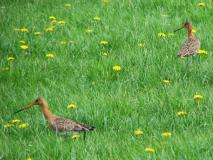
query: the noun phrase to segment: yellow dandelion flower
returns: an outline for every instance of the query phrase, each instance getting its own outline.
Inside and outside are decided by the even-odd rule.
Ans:
[[[103,0],[101,1],[105,4],[107,4],[111,1],[109,0]]]
[[[20,40],[19,42],[23,44],[27,43],[26,42],[25,40]]]
[[[139,43],[138,46],[140,48],[144,48],[145,46],[145,44],[143,43]]]
[[[101,52],[101,55],[106,56],[108,56],[108,53],[106,52]]]
[[[50,59],[55,58],[55,55],[53,53],[49,53],[45,55],[47,56],[46,57]]]
[[[163,84],[167,85],[168,84],[171,82],[168,80],[163,80]]]
[[[100,17],[96,16],[92,19],[95,21],[100,21],[102,19]]]
[[[34,35],[37,36],[41,35],[41,32],[34,32]]]
[[[192,97],[196,100],[200,100],[204,98],[203,97],[202,95],[194,95],[194,97]]]
[[[70,104],[66,107],[69,109],[74,109],[78,107],[74,104]]]
[[[61,46],[62,45],[64,45],[68,42],[64,41],[60,41]]]
[[[145,148],[145,152],[152,153],[156,152],[155,151],[155,149],[150,147],[146,147],[148,148]]]
[[[207,55],[208,53],[208,51],[204,50],[198,50],[198,52],[197,53],[201,55]]]
[[[27,123],[21,123],[23,124],[19,124],[18,127],[19,128],[25,128],[29,127],[29,124]]]
[[[49,19],[54,20],[56,20],[56,17],[54,16],[49,16]]]
[[[112,67],[112,70],[115,71],[121,71],[122,69],[122,67],[118,65],[116,65]]]
[[[65,24],[65,21],[64,20],[60,20],[59,22],[58,20],[58,24]]]
[[[159,35],[157,36],[161,37],[165,37],[166,35],[166,34],[161,32],[157,34]]]
[[[79,139],[80,137],[80,135],[78,134],[74,134],[73,136],[72,134],[72,139]]]
[[[104,45],[108,45],[108,41],[103,41],[105,40],[99,42],[101,43],[99,44]]]
[[[144,133],[142,130],[138,129],[134,131],[134,134],[137,135],[143,135]]]
[[[8,128],[14,126],[14,124],[8,123],[9,124],[5,124],[4,127],[4,128]]]
[[[171,135],[171,132],[163,132],[161,135],[164,137],[171,137],[172,133]]]
[[[91,33],[95,31],[92,29],[86,29],[85,32],[87,33]]]
[[[167,36],[170,37],[175,36],[175,34],[173,33],[168,33]]]
[[[181,116],[185,116],[187,113],[183,111],[179,111],[178,113],[177,111],[177,115],[181,117]]]
[[[57,22],[57,20],[52,20],[51,22],[52,24],[56,24]]]
[[[71,4],[66,4],[63,6],[67,7],[71,7]]]
[[[195,33],[197,32],[197,29],[192,29],[192,32]]]
[[[10,122],[11,124],[15,124],[21,122],[21,120],[17,119],[12,120]]]
[[[15,57],[8,57],[7,60],[10,61],[14,61],[15,59]]]
[[[29,157],[25,160],[33,160],[31,159],[33,158]]]
[[[46,30],[46,32],[50,32],[54,30],[54,27],[48,27]]]
[[[200,2],[196,4],[198,5],[197,6],[201,7],[205,7],[205,3],[204,2]]]
[[[20,48],[24,50],[28,49],[29,47],[26,45],[21,45]]]
[[[19,31],[25,33],[30,31],[26,28],[22,28],[20,29],[19,30]]]

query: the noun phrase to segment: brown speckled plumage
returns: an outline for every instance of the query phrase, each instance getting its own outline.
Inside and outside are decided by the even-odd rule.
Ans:
[[[84,124],[78,123],[69,119],[64,118],[60,118],[56,116],[49,111],[47,102],[44,98],[40,97],[39,96],[36,100],[27,106],[22,108],[19,110],[14,113],[16,113],[29,108],[36,105],[40,106],[41,109],[45,118],[48,122],[49,126],[50,129],[58,133],[67,133],[71,132],[76,133],[88,131],[91,131],[95,129],[95,127],[88,126]]]
[[[183,26],[184,27],[182,27],[179,29],[177,30],[183,29],[181,28],[186,28],[188,32],[188,38],[183,44],[180,50],[177,54],[178,57],[183,57],[190,56],[196,54],[197,54],[197,52],[200,48],[200,42],[194,34],[193,35],[192,28],[192,24],[189,22],[185,22]]]

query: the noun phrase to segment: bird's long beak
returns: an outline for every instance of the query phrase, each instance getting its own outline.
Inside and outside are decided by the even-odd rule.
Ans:
[[[36,105],[36,103],[34,102],[30,103],[32,104],[27,105],[27,106],[20,109],[13,113],[17,113],[20,112],[24,110],[26,110]]]
[[[184,26],[182,26],[182,27],[174,31],[175,32],[180,30],[184,28]]]

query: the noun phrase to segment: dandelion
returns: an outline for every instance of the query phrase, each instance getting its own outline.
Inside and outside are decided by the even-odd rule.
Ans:
[[[204,50],[198,50],[198,52],[197,53],[201,55],[207,55],[208,53],[208,51]]]
[[[72,134],[72,139],[79,139],[80,137],[80,135],[78,134],[74,134],[73,136]]]
[[[14,61],[15,59],[15,57],[8,57],[7,60],[10,61]]]
[[[144,133],[142,130],[138,129],[134,131],[134,134],[138,136],[139,135],[143,135]]]
[[[21,45],[20,48],[24,50],[28,49],[29,47],[26,45]]]
[[[178,113],[177,111],[177,115],[181,117],[181,116],[185,116],[187,113],[183,111],[179,111]]]
[[[46,57],[50,59],[55,58],[55,55],[53,53],[49,53],[45,55],[47,56]]]
[[[205,3],[201,2],[200,2],[196,4],[198,5],[197,6],[201,7],[205,7]]]
[[[106,52],[101,52],[101,55],[106,56],[108,56],[108,53]]]
[[[71,4],[66,4],[63,6],[67,7],[71,7]]]
[[[13,119],[15,120],[11,120],[10,123],[12,124],[16,124],[21,122],[21,120],[17,119]]]
[[[100,44],[103,45],[108,45],[108,41],[100,41]]]
[[[167,35],[168,37],[172,37],[176,35],[173,33],[168,33]]]
[[[145,44],[143,43],[139,43],[138,46],[140,48],[144,48]]]
[[[48,27],[46,30],[46,32],[50,32],[54,30],[54,27]]]
[[[95,31],[92,29],[86,29],[85,32],[87,33],[91,33]]]
[[[111,1],[109,0],[103,0],[101,1],[105,4],[107,4]]]
[[[30,31],[26,28],[22,28],[18,30],[21,31],[19,32],[26,33]]]
[[[20,40],[19,42],[23,44],[27,43],[26,42],[25,40]]]
[[[74,104],[70,104],[66,107],[69,109],[76,109],[78,107]]]
[[[25,160],[33,160],[31,159],[33,158],[29,157]]]
[[[122,69],[122,67],[118,65],[116,65],[112,67],[112,70],[115,71],[121,71]]]
[[[57,20],[52,20],[51,22],[52,24],[56,24],[57,22]]]
[[[100,17],[96,16],[92,19],[95,21],[100,21],[102,19]]]
[[[193,99],[194,98],[196,100],[202,100],[203,98],[203,96],[201,95],[194,95]]]
[[[161,32],[157,34],[159,35],[157,36],[161,37],[165,37],[166,35],[166,34]]]
[[[163,84],[166,85],[167,85],[171,82],[168,80],[163,80]]]
[[[41,32],[34,32],[34,35],[37,36],[41,35]]]
[[[155,151],[155,149],[153,148],[147,147],[146,149],[145,147],[145,152],[152,153],[156,152]]]
[[[192,29],[192,32],[195,33],[197,32],[197,29]]]
[[[65,24],[65,21],[64,20],[60,20],[59,22],[58,20],[58,24]]]
[[[171,132],[163,132],[161,135],[164,137],[171,137],[172,133],[171,135]]]
[[[4,128],[8,128],[14,126],[14,124],[8,123],[9,124],[5,124],[4,127]]]
[[[25,128],[29,127],[29,124],[27,123],[21,123],[23,124],[19,124],[18,127],[19,128]]]
[[[60,41],[61,46],[62,45],[64,45],[68,42],[64,41]]]
[[[49,19],[54,20],[56,20],[56,17],[54,16],[49,16]]]

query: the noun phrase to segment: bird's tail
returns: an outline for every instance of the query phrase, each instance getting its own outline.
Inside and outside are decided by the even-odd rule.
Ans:
[[[87,129],[90,131],[94,131],[96,128],[93,126],[89,126]]]

